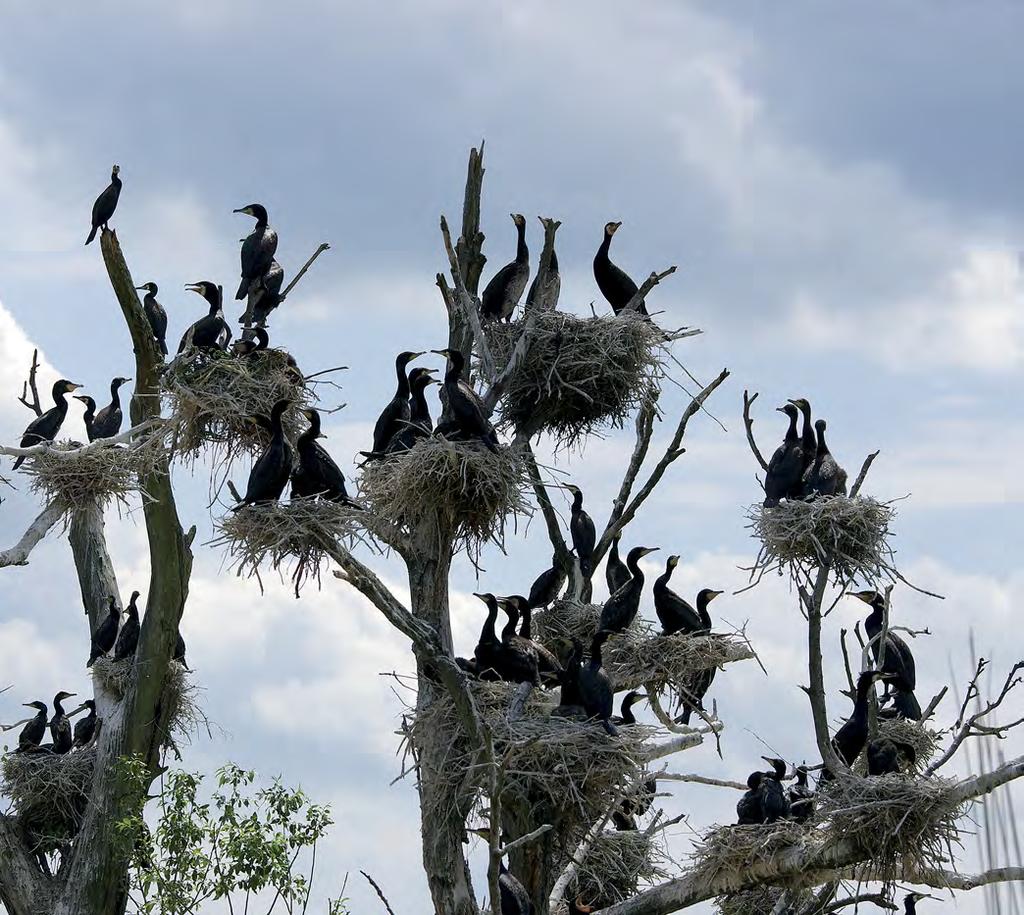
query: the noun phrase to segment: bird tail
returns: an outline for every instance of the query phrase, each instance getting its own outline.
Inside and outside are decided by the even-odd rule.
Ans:
[[[13,470],[17,470],[23,463],[26,457],[22,455],[16,458],[12,468]]]
[[[247,296],[250,284],[250,280],[243,276],[239,287],[235,297],[236,300],[242,300]]]
[[[604,719],[602,722],[604,728],[610,736],[618,736],[618,732],[614,724],[608,719]]]
[[[94,239],[96,235],[98,227],[97,226],[93,226],[86,240],[85,244],[87,245],[91,243]]]

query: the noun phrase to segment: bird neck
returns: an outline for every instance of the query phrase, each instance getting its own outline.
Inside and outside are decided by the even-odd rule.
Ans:
[[[590,667],[595,670],[601,668],[603,663],[602,654],[602,641],[598,639],[595,639],[591,647],[591,652]]]
[[[118,174],[112,174],[111,181],[111,186],[119,190],[122,185],[122,181]]]
[[[514,613],[510,613],[509,618],[502,631],[502,640],[506,641],[516,635],[516,627],[518,623],[518,615]]]
[[[812,448],[816,447],[816,436],[811,419],[811,411],[809,406],[800,408],[803,415],[803,424],[801,436],[804,445]]]
[[[827,455],[830,453],[826,442],[824,429],[820,429],[817,433],[816,443],[817,453],[821,456]]]
[[[854,716],[859,718],[867,716],[868,710],[868,701],[869,691],[873,684],[873,681],[865,679],[858,682],[854,711]]]
[[[632,709],[633,702],[636,701],[631,697],[627,697],[622,704],[621,713],[622,723],[624,724],[631,725],[636,723],[636,719]]]
[[[64,716],[64,711],[61,699],[55,698],[53,704],[55,716],[60,717]]]
[[[671,578],[674,571],[674,566],[668,565],[663,573],[656,579],[654,587],[659,590],[667,588],[668,583]]]
[[[882,628],[884,617],[884,606],[880,604],[872,604],[871,612],[865,621],[865,628],[869,635],[876,633]]]
[[[119,385],[112,382],[110,387],[111,399],[111,406],[116,407],[120,407],[119,390]]]
[[[571,510],[573,514],[578,515],[582,513],[583,503],[583,496],[582,492],[577,492],[573,494],[573,500]]]
[[[789,415],[789,426],[785,438],[786,442],[794,442],[798,440],[797,423],[798,425],[798,414],[795,412]]]
[[[603,240],[597,252],[597,258],[606,261],[609,259],[609,254],[611,239],[611,235],[605,233]]]
[[[426,385],[417,385],[412,389],[411,396],[411,406],[414,419],[420,419],[429,418],[429,409],[425,395]]]
[[[498,608],[496,603],[490,603],[488,606],[488,611],[482,631],[481,636],[481,641],[496,641],[495,625],[497,616]]]
[[[532,608],[525,606],[521,612],[521,618],[522,622],[520,630],[520,636],[527,639],[532,639]]]
[[[408,398],[410,393],[410,389],[406,369],[406,363],[399,359],[396,364],[397,389],[396,396]]]
[[[627,558],[627,567],[631,574],[634,581],[642,585],[644,580],[644,576],[639,566],[639,557],[631,556]]]
[[[517,225],[517,240],[516,263],[527,263],[529,256],[528,248],[526,242],[526,230],[525,223]]]

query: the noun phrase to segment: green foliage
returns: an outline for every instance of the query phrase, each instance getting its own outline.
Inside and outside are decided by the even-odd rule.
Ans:
[[[130,897],[138,915],[195,915],[208,900],[226,900],[231,911],[249,911],[249,904],[260,894],[262,912],[305,913],[315,861],[317,843],[332,823],[329,807],[312,804],[302,791],[289,789],[276,780],[265,788],[254,788],[255,773],[230,764],[217,771],[216,788],[205,800],[201,791],[205,777],[184,771],[171,771],[162,779],[158,819],[151,829],[140,812],[115,824],[130,861],[129,877]],[[144,784],[145,774],[129,760],[121,762],[128,789]],[[344,898],[329,902],[328,915],[348,915]]]

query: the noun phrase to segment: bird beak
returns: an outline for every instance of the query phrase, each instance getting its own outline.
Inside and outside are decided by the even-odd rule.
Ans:
[[[708,598],[709,602],[725,592],[720,590],[715,590],[710,593]]]
[[[250,215],[250,211],[248,207],[244,207],[242,208],[238,208],[233,210],[232,212],[237,214],[241,214]]]
[[[135,290],[140,291],[145,290],[149,291],[147,286],[140,286],[138,287],[134,287]]]
[[[78,707],[74,710],[68,714],[68,718],[73,717],[81,712],[86,710],[87,706],[83,703]]]
[[[411,361],[412,361],[426,354],[426,350],[421,352],[415,352],[412,356],[410,360]]]
[[[642,554],[643,555],[647,555],[654,552],[658,551],[660,548],[655,547],[653,548],[645,548]]]
[[[74,383],[69,384],[69,390],[72,391],[80,389],[82,385]]]
[[[442,349],[440,350],[431,350],[428,352],[435,354],[441,355],[447,358],[450,352],[446,349]]]
[[[784,406],[780,406],[780,407],[775,408],[777,412],[785,412],[785,408]]]
[[[35,706],[31,703],[23,703],[23,707],[31,708],[35,708]]]
[[[857,598],[863,602],[870,604],[873,598],[872,592],[863,591],[861,592],[855,592],[848,595],[848,596]]]
[[[186,284],[184,288],[189,291],[197,292],[201,292],[201,287],[195,283]]]

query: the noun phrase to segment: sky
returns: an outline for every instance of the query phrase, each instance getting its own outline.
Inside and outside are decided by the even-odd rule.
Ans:
[[[457,224],[468,149],[486,139],[483,220],[490,273],[515,251],[510,211],[526,213],[533,259],[540,251],[539,215],[560,218],[561,308],[584,315],[602,303],[589,266],[607,220],[622,220],[612,258],[637,279],[676,263],[680,269],[648,299],[667,326],[694,325],[705,333],[676,344],[676,357],[702,382],[728,367],[732,374],[709,403],[687,432],[687,452],[627,532],[626,541],[661,546],[645,568],[654,575],[670,552],[684,557],[673,583],[684,595],[706,586],[729,591],[712,607],[723,621],[746,624],[769,674],[751,663],[734,665],[712,688],[725,724],[723,761],[705,746],[674,762],[675,769],[743,779],[768,744],[793,761],[813,757],[798,609],[781,580],[736,596],[755,551],[743,513],[759,494],[741,420],[742,390],[760,391],[754,431],[767,452],[783,433],[771,406],[804,394],[828,421],[832,451],[854,473],[867,453],[880,449],[865,492],[899,502],[894,542],[903,574],[945,601],[896,588],[893,607],[901,623],[933,634],[915,641],[924,700],[971,668],[968,631],[998,677],[1021,653],[1012,625],[1024,588],[1019,552],[1023,490],[1015,456],[1024,444],[1017,397],[1024,376],[1024,191],[1017,175],[1024,150],[1019,44],[1024,10],[1015,2],[811,4],[640,2],[428,2],[252,4],[223,0],[156,5],[107,1],[47,10],[0,0],[0,438],[13,445],[30,417],[16,401],[34,346],[42,355],[41,388],[67,376],[102,401],[112,375],[133,373],[130,343],[95,245],[84,247],[91,205],[117,161],[125,185],[113,223],[136,281],[157,281],[174,341],[204,309],[183,284],[207,278],[235,287],[238,243],[252,222],[232,209],[261,201],[280,235],[278,255],[289,277],[322,240],[332,244],[271,322],[272,341],[288,348],[308,372],[346,363],[342,391],[324,390],[324,407],[348,406],[326,420],[327,444],[348,475],[393,387],[393,354],[444,345],[447,325],[433,276],[446,265],[437,222],[443,212]],[[316,900],[361,867],[381,881],[397,911],[425,911],[414,788],[395,778],[399,703],[383,673],[411,669],[407,645],[365,601],[329,576],[295,600],[286,582],[238,580],[207,542],[220,506],[208,506],[208,467],[176,470],[180,514],[200,529],[184,634],[215,732],[187,749],[183,765],[209,772],[228,759],[301,786],[334,809],[338,823],[322,853]],[[0,573],[0,644],[1,716],[14,717],[20,701],[88,687],[83,663],[87,637],[67,540],[56,531],[33,554],[30,566]],[[458,649],[470,653],[481,619],[472,590],[523,591],[550,556],[542,525],[522,524],[505,553],[485,551],[480,575],[463,556],[453,569],[453,624]],[[578,453],[546,456],[583,487],[595,518],[605,518],[630,449],[630,435],[613,430]],[[111,508],[107,527],[122,591],[146,590],[145,532],[138,511]],[[685,857],[692,832],[733,817],[732,792],[677,786],[665,809],[691,815],[671,836],[672,852]],[[38,507],[21,480],[0,505],[1,548],[13,544]],[[836,634],[860,615],[843,606],[827,625],[830,716],[845,716]],[[668,389],[656,441],[664,443],[687,395]],[[374,896],[356,877],[348,886],[356,911],[374,911]],[[942,904],[980,913],[985,898],[977,892]],[[377,562],[397,594],[405,593],[400,567]],[[82,435],[77,403],[65,430]],[[1011,736],[1000,749],[1020,754],[1022,741]]]

